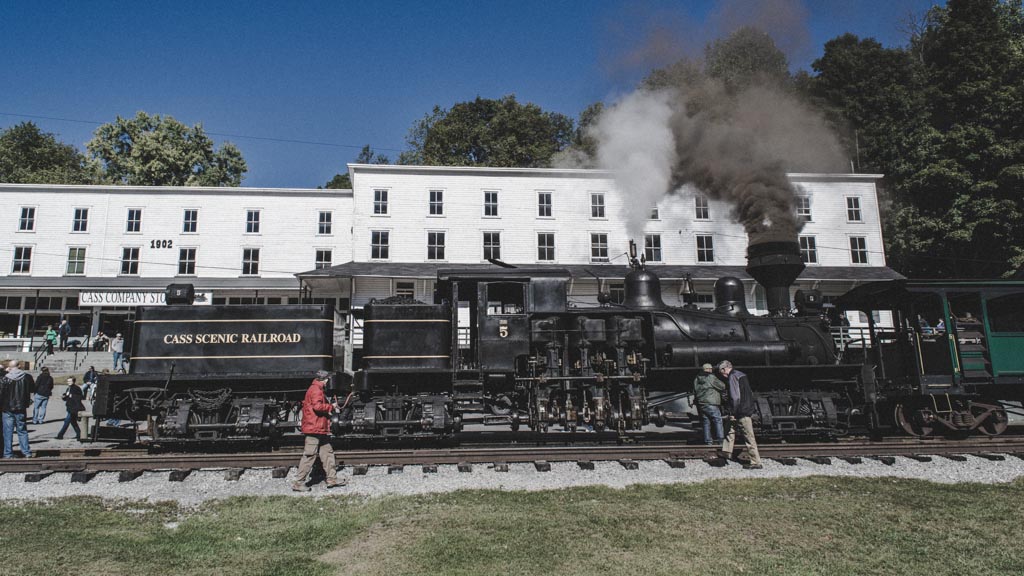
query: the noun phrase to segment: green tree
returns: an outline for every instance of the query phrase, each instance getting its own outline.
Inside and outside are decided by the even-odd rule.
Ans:
[[[169,116],[153,115],[140,111],[133,119],[117,117],[114,122],[101,125],[87,145],[90,154],[102,164],[106,178],[115,183],[128,185],[175,186],[240,186],[248,167],[240,151],[232,143],[225,143],[216,151],[213,142],[206,134],[201,124],[189,127]]]
[[[368,143],[361,150],[354,161],[357,164],[374,164],[383,165],[390,164],[390,159],[386,156],[381,154],[375,153]],[[324,188],[329,189],[352,189],[352,184],[347,170],[345,173],[338,173],[327,182]]]
[[[99,178],[97,166],[91,163],[73,146],[58,141],[54,134],[42,132],[33,122],[23,122],[0,132],[0,182],[11,183],[76,184],[88,184],[97,182]]]
[[[413,125],[407,137],[410,150],[402,154],[398,162],[405,164],[461,166],[547,167],[556,153],[564,149],[572,142],[574,135],[573,121],[562,114],[544,111],[533,103],[520,104],[512,94],[496,100],[480,98],[470,101],[458,103],[448,110],[437,107]]]

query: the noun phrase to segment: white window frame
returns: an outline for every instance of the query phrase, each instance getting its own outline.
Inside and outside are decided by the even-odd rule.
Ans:
[[[850,257],[850,261],[853,266],[870,266],[871,259],[866,236],[860,235],[850,235],[849,237]],[[864,262],[857,262],[857,257],[854,255],[861,252],[863,255]],[[859,240],[860,247],[855,249],[854,242]]]
[[[695,220],[706,221],[711,220],[709,199],[704,194],[696,194],[694,198],[695,216]]]
[[[125,234],[142,234],[143,208],[137,207],[126,208]],[[133,229],[133,224],[138,229]],[[133,215],[137,216],[137,218],[133,219]]]
[[[536,251],[537,262],[557,262],[557,252],[556,250],[557,244],[556,234],[553,232],[543,232],[536,232],[536,239],[537,253]],[[541,240],[542,235],[546,238],[550,238],[551,242],[550,246],[541,246]],[[541,258],[541,249],[550,250],[551,258]]]
[[[484,218],[500,218],[500,195],[498,190],[483,190],[483,209],[482,213]],[[493,194],[493,202],[489,201],[489,196]],[[490,208],[493,208],[493,214],[488,214]]]
[[[88,233],[88,224],[90,208],[88,207],[73,207],[73,218],[71,230],[71,233],[78,234],[83,234]]]
[[[646,261],[651,262],[663,262],[663,254],[662,235],[659,233],[650,233],[644,235],[644,251],[643,253]],[[656,239],[657,246],[654,246],[655,242]]]
[[[13,246],[12,254],[11,275],[27,275],[31,274],[32,264],[32,257],[34,250],[34,246],[30,245]],[[20,250],[22,258],[17,257]],[[24,255],[27,249],[27,257]]]
[[[256,208],[248,208],[246,211],[245,234],[250,235],[261,235],[261,215],[262,209]]]
[[[381,261],[385,261],[390,259],[390,230],[370,230],[370,260]],[[379,247],[385,252],[385,256],[374,256],[374,247]],[[383,241],[384,242],[374,243],[374,234],[379,234]]]
[[[241,276],[246,277],[260,277],[261,255],[261,247],[243,247],[241,261]],[[247,265],[251,268],[247,273],[246,269]]]
[[[183,208],[182,219],[182,234],[198,234],[198,228],[199,208]],[[188,218],[190,212],[194,214],[194,219],[190,220]],[[190,222],[191,223],[193,230],[188,230]]]
[[[389,208],[388,204],[389,198],[389,188],[373,188],[373,196],[372,215],[376,217],[384,217],[389,216]]]
[[[609,243],[608,238],[609,234],[606,232],[590,232],[590,263],[606,263],[610,261],[609,256]],[[600,253],[603,249],[603,257]],[[599,253],[595,254],[595,249]]]
[[[193,277],[197,275],[196,273],[198,252],[198,247],[179,247],[178,266],[176,276],[185,277]],[[192,260],[184,259],[182,257],[182,251],[191,251]],[[187,264],[191,262],[192,272],[187,272]],[[182,264],[186,264],[186,271],[182,273]]]
[[[606,220],[606,196],[604,192],[590,192],[590,218],[594,220]]]
[[[132,277],[139,276],[141,269],[141,247],[137,246],[122,246],[122,252],[120,260],[119,276]],[[134,271],[131,269],[134,263]],[[133,254],[134,259],[130,258]]]
[[[446,246],[447,234],[445,230],[427,230],[427,244],[426,261],[446,261]],[[441,244],[432,244],[432,241],[436,243],[437,235],[440,235]],[[434,257],[431,256],[431,250],[435,251]],[[436,250],[440,250],[439,258]]]
[[[402,280],[392,279],[392,289],[391,291],[393,296],[402,296],[410,298],[415,298],[416,288],[416,281],[412,280]]]
[[[20,206],[17,233],[35,233],[35,227],[37,210],[37,206]],[[26,211],[31,211],[31,215],[26,217]],[[29,227],[23,227],[27,223]]]
[[[813,222],[813,202],[811,194],[797,194],[795,197],[795,211],[798,222]],[[806,206],[803,205],[805,201]]]
[[[860,224],[864,223],[863,210],[861,203],[861,196],[845,196],[847,220],[848,223],[856,223]],[[851,213],[855,213],[856,218],[851,218]],[[851,207],[851,200],[856,205]]]
[[[444,202],[444,189],[435,189],[437,188],[428,190],[428,216],[433,217],[445,217]],[[437,195],[437,199],[435,199],[435,194]]]
[[[714,234],[695,234],[696,259],[697,263],[711,263],[715,262],[714,247]],[[710,248],[706,242],[703,248],[701,246],[703,240],[710,241]]]
[[[819,264],[818,253],[816,242],[816,236],[812,235],[799,235],[798,240],[800,246],[801,260],[808,265],[814,265]]]
[[[333,265],[333,248],[314,248],[314,270],[319,270],[328,268]],[[325,253],[326,255],[326,259],[322,258]]]
[[[318,213],[317,232],[317,236],[333,236],[333,211],[329,210],[319,210]]]
[[[482,249],[483,259],[485,262],[489,258],[497,260],[501,259],[501,231],[482,231]],[[495,235],[497,239],[497,243],[493,243],[493,241],[489,247],[487,240],[489,235]],[[488,256],[488,250],[492,250],[491,256]],[[497,255],[494,254],[493,250],[497,250]]]
[[[537,218],[544,219],[553,219],[553,192],[546,190],[539,190],[537,193]],[[545,196],[547,201],[544,203]]]
[[[86,246],[68,246],[68,254],[65,271],[65,276],[83,276],[86,274],[87,248]],[[80,271],[74,272],[72,270],[72,263],[80,267]],[[72,255],[73,251],[81,251],[75,255],[78,257],[72,261]]]
[[[649,216],[649,220],[657,221],[661,219],[660,216],[660,209],[658,206],[654,206],[651,210]]]

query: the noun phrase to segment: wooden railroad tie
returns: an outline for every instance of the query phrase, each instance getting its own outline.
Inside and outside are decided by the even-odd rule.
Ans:
[[[121,483],[130,482],[138,478],[143,474],[143,470],[120,470],[118,477],[118,482]]]
[[[777,457],[771,459],[785,466],[794,466],[798,463],[796,458],[790,457]]]
[[[507,462],[495,462],[493,466],[495,472],[509,472],[509,466]]]
[[[398,464],[393,464],[388,466],[388,474],[400,474],[404,472],[404,465]]]
[[[874,459],[880,462],[885,465],[890,466],[894,465],[896,461],[894,456],[875,456]]]
[[[230,468],[225,471],[224,479],[229,482],[234,481],[239,481],[241,476],[245,472],[245,468]]]
[[[352,472],[353,476],[358,476],[367,475],[369,468],[369,466],[364,464],[358,464],[353,466],[353,470]]]
[[[943,454],[941,456],[949,460],[957,462],[967,462],[967,457],[963,455],[959,454]]]
[[[72,483],[80,483],[85,484],[92,480],[99,472],[95,470],[80,470],[72,473],[71,480]]]
[[[431,473],[438,473],[438,464],[426,464],[422,466],[422,471],[424,474]]]
[[[172,470],[169,475],[168,481],[173,482],[183,482],[193,471],[193,469],[181,469],[177,470]]]
[[[551,466],[550,462],[542,460],[534,462],[535,469],[539,472],[548,472],[551,470]]]
[[[929,456],[919,455],[907,455],[906,458],[919,462],[924,463],[932,462],[933,458]]]
[[[711,458],[706,458],[704,461],[710,466],[718,468],[725,467],[728,465],[728,459],[721,457],[713,457]]]
[[[473,468],[471,463],[467,462],[461,462],[457,464],[457,468],[460,473],[468,473],[472,472]]]
[[[639,466],[638,462],[634,460],[625,459],[621,459],[617,461],[624,469],[629,470],[638,470]]]
[[[679,458],[671,458],[665,461],[667,465],[671,468],[676,469],[680,469],[685,468],[686,465],[684,460]]]
[[[54,473],[52,470],[45,470],[43,471],[26,473],[24,479],[25,482],[36,483],[48,477]]]
[[[849,456],[847,457],[838,457],[842,460],[850,464],[854,464],[854,465],[863,463],[863,458],[858,456]]]
[[[279,467],[274,467],[272,470],[272,478],[277,479],[282,479],[287,477],[290,470],[290,466],[281,466]]]
[[[594,470],[595,466],[594,462],[586,460],[581,460],[577,462],[577,466],[582,470]]]
[[[991,461],[1005,461],[1005,456],[1001,454],[985,453],[975,453],[974,456],[985,459]]]
[[[831,465],[832,463],[831,458],[826,456],[808,456],[810,457],[805,457],[805,459],[816,464],[823,465]]]

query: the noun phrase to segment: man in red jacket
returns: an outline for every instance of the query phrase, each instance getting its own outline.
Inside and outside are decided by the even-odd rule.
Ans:
[[[328,402],[323,390],[329,379],[329,373],[325,371],[318,371],[316,377],[308,389],[303,402],[301,431],[305,434],[305,444],[296,479],[292,486],[294,491],[309,491],[306,481],[317,458],[321,460],[327,476],[326,485],[328,489],[345,485],[347,481],[338,479],[334,452],[330,440],[330,422],[329,417],[332,407],[338,407]]]

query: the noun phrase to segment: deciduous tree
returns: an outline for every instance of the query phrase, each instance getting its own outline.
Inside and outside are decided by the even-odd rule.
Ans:
[[[23,122],[0,132],[0,182],[11,183],[80,184],[96,183],[99,178],[99,172],[96,165],[88,161],[74,146],[58,141],[54,134],[42,132],[33,122]]]

